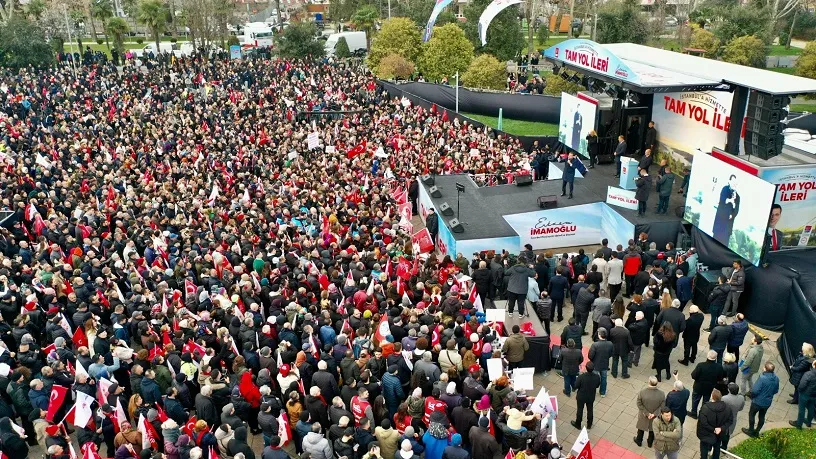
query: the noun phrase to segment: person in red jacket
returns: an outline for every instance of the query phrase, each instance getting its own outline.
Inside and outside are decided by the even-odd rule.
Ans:
[[[624,296],[628,298],[632,295],[633,283],[634,278],[641,269],[642,263],[641,257],[634,248],[630,246],[627,254],[625,255],[623,260],[626,285],[626,293]]]

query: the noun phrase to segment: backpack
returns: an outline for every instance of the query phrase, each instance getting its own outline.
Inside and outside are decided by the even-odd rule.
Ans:
[[[363,349],[369,350],[371,345],[370,339],[358,337],[354,340],[352,348],[354,355],[355,359],[360,359],[360,354]]]

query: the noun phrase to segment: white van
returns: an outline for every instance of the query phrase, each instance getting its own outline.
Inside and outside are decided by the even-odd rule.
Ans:
[[[260,48],[271,47],[273,44],[273,30],[271,26],[262,22],[256,22],[254,23],[246,23],[243,28],[244,33],[241,42],[241,46],[244,48]]]
[[[329,35],[325,44],[325,51],[328,56],[334,55],[337,43],[341,37],[345,38],[347,44],[350,52],[352,53],[360,49],[367,50],[366,34],[362,31],[353,31],[351,32],[342,32]]]
[[[183,43],[161,42],[160,43],[159,51],[156,50],[156,44],[152,42],[146,45],[145,47],[140,50],[133,50],[137,56],[143,56],[148,55],[152,52],[154,56],[160,53],[171,53],[178,58],[191,55],[194,51],[193,45],[189,43]]]

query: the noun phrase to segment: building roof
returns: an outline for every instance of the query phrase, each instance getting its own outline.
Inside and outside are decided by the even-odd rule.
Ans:
[[[816,93],[816,80],[759,69],[650,47],[642,45],[627,43],[603,44],[603,46],[622,60],[626,61],[634,71],[639,72],[635,65],[645,65],[665,71],[674,72],[706,80],[720,81],[768,93],[781,95],[786,94]]]

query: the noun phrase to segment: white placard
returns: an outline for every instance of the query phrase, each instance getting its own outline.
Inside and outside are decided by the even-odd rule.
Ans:
[[[638,201],[635,197],[635,190],[626,190],[618,187],[608,186],[606,200],[606,204],[622,207],[627,209],[638,210]]]
[[[534,388],[533,375],[534,377],[535,368],[517,368],[513,370],[513,386],[515,390],[533,390]]]
[[[470,152],[470,156],[475,157],[481,156],[480,155],[480,150],[476,148],[471,148],[469,154]]]
[[[296,151],[292,151],[288,153],[288,158],[289,160],[293,160],[297,158],[298,157],[298,153]]]
[[[307,139],[307,144],[309,150],[313,149],[318,148],[319,144],[319,136],[317,132],[312,132],[308,134]]]
[[[503,375],[503,366],[501,358],[492,358],[487,360],[487,364],[488,376],[491,381],[495,381],[496,380]]]
[[[326,146],[325,148],[325,152],[328,153],[336,153],[336,148],[333,146]]]
[[[542,386],[538,393],[533,402],[530,406],[530,410],[534,413],[545,415],[547,411],[545,407],[546,407],[546,401],[549,400],[549,396],[546,390]]]
[[[506,313],[506,309],[488,309],[485,311],[486,317],[486,322],[505,322]]]

